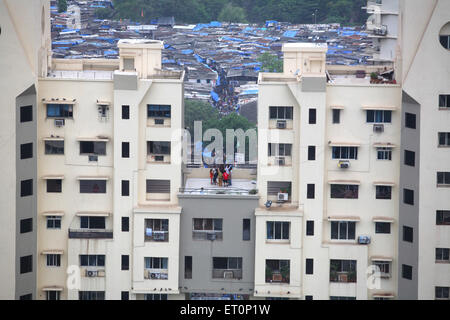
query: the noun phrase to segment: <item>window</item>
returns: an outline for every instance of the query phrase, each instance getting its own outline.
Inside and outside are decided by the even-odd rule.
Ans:
[[[105,292],[103,291],[79,291],[79,300],[105,300]]]
[[[416,129],[416,115],[414,114],[405,112],[405,127],[407,128]]]
[[[414,205],[414,191],[409,189],[404,189],[403,192],[403,201],[405,204]]]
[[[121,291],[121,300],[129,300],[129,292],[127,291]]]
[[[146,257],[144,258],[145,264],[145,268],[148,269],[158,269],[167,270],[168,268],[168,258],[162,257]]]
[[[309,275],[312,274],[313,274],[313,264],[314,266],[313,261],[315,260],[311,259],[306,259],[305,266],[305,273]]]
[[[332,112],[332,123],[335,124],[339,124],[340,122],[340,111],[342,110],[338,109],[333,109]]]
[[[20,232],[21,234],[25,233],[32,232],[33,228],[33,219],[31,218],[27,218],[29,219],[24,219],[20,220]]]
[[[357,260],[333,260],[333,258],[330,262],[330,282],[356,282],[357,276]]]
[[[129,270],[129,255],[122,255],[121,258],[121,270],[125,271],[128,270]]]
[[[267,240],[289,240],[290,236],[290,224],[289,222],[267,221],[266,225],[267,231]]]
[[[145,241],[149,241],[168,242],[169,240],[169,220],[167,219],[145,219]]]
[[[49,266],[60,267],[61,265],[61,255],[59,254],[47,254],[46,257],[46,265]]]
[[[332,159],[352,159],[357,160],[358,151],[358,147],[342,147],[336,146],[338,147],[332,147]]]
[[[121,195],[124,196],[128,196],[130,195],[129,190],[129,180],[122,180],[121,183]]]
[[[415,152],[407,150],[405,150],[404,153],[404,164],[410,166],[414,167],[415,165]]]
[[[47,229],[61,229],[61,216],[48,216],[46,217],[47,225]]]
[[[356,224],[355,222],[347,221],[331,221],[331,239],[338,240],[354,240],[355,238],[355,228]]]
[[[407,265],[403,264],[402,265],[402,278],[410,280],[412,280],[412,266]]]
[[[222,240],[223,234],[222,235],[223,223],[223,219],[213,219],[193,218],[193,240],[208,240],[208,236],[216,239],[209,238],[212,240]]]
[[[159,141],[148,141],[147,144],[147,153],[150,154],[166,155],[170,155],[171,151],[171,142]]]
[[[305,295],[305,300],[313,300],[313,296],[309,295]]]
[[[309,109],[309,124],[316,124],[316,109]]]
[[[366,119],[367,123],[391,123],[392,111],[382,110],[367,110]]]
[[[130,119],[130,109],[129,105],[122,105],[122,119],[127,120],[125,119]]]
[[[265,272],[266,278],[266,283],[290,283],[290,260],[266,260],[266,268]]]
[[[144,300],[168,300],[168,295],[166,294],[145,294],[144,296]]]
[[[403,241],[410,242],[412,243],[413,241],[413,228],[407,226],[403,226]]]
[[[440,287],[436,286],[435,289],[435,298],[438,299],[446,299],[446,300],[450,299],[450,287]]]
[[[213,269],[212,278],[215,279],[219,278],[220,279],[225,279],[229,278],[236,279],[242,279],[242,257],[213,257]]]
[[[46,300],[60,300],[60,293],[62,292],[58,291],[54,291],[55,290],[51,291],[46,291]]]
[[[378,147],[377,150],[377,159],[380,160],[392,160],[392,148],[388,147]]]
[[[20,121],[21,123],[25,122],[29,122],[33,120],[32,108],[31,104],[30,106],[26,106],[20,107]]]
[[[148,179],[150,180],[146,180],[146,192],[149,193],[170,193],[170,180],[156,180]]]
[[[358,197],[358,185],[346,185],[336,184],[332,184],[330,185],[331,193],[331,198],[340,199],[357,199]]]
[[[388,261],[374,261],[372,262],[374,266],[378,267],[380,274],[381,272],[381,277],[388,278],[386,277],[390,277],[390,264],[392,264]]]
[[[81,217],[80,218],[80,228],[83,229],[105,229],[105,217],[84,216],[83,216]]]
[[[29,180],[22,180],[21,183],[21,197],[29,196],[33,194],[33,180],[31,179],[27,179]]]
[[[48,179],[46,180],[47,188],[47,192],[50,193],[61,193],[62,191],[62,180],[60,179]]]
[[[315,148],[316,150],[315,146],[308,146],[308,160],[311,161],[315,160]]]
[[[309,236],[314,236],[314,221],[307,221],[306,224],[306,235]]]
[[[91,155],[106,155],[106,142],[100,141],[80,141],[80,155],[86,155],[84,154]]]
[[[274,106],[270,106],[269,109],[269,115],[270,119],[290,120],[294,119],[293,118],[293,107]]]
[[[69,104],[47,104],[47,117],[50,118],[73,118],[73,105]]]
[[[85,266],[83,267],[91,266],[104,267],[105,265],[105,255],[79,255],[80,259],[80,266]]]
[[[450,210],[437,210],[436,213],[436,225],[450,225]]]
[[[185,256],[185,273],[184,278],[187,279],[192,279],[192,256]]]
[[[122,217],[121,225],[122,227],[122,232],[129,232],[129,218],[127,217]]]
[[[441,147],[450,147],[450,132],[442,132],[438,133],[438,146]]]
[[[20,258],[20,273],[22,274],[32,272],[32,255],[27,256],[21,257]]]
[[[64,141],[50,140],[46,140],[45,143],[45,154],[49,155],[50,154],[64,154]]]
[[[269,143],[268,146],[268,156],[291,156],[291,154],[292,144],[279,144]]]
[[[129,142],[122,142],[122,158],[129,158],[130,156],[130,146]]]
[[[446,109],[450,108],[450,95],[439,95],[439,109]]]
[[[450,172],[437,172],[437,182],[438,186],[446,186],[450,185]]]
[[[383,186],[379,185],[381,186],[376,186],[376,199],[391,199],[392,187],[393,186]]]
[[[21,144],[20,147],[20,159],[28,159],[33,157],[33,143],[27,143],[25,144]]]
[[[307,184],[307,198],[310,199],[314,199],[315,197],[315,184]]]
[[[450,249],[448,248],[436,248],[436,262],[439,262],[450,263]]]
[[[20,296],[20,298],[18,299],[23,300],[32,300],[32,294],[27,294]]]
[[[80,180],[80,193],[106,193],[106,180]]]
[[[390,234],[391,224],[387,222],[375,222],[375,233],[380,234]]]
[[[279,193],[288,193],[289,197],[289,201],[290,200],[291,188],[291,182],[279,181],[268,181],[267,184],[267,190],[268,196],[274,195],[275,197]]]
[[[450,48],[450,35],[440,35],[439,39],[441,44],[444,48],[449,50]]]
[[[251,237],[251,228],[250,230],[251,220],[249,219],[243,219],[243,241],[249,241]]]
[[[147,114],[148,118],[171,118],[171,106],[169,105],[147,105]]]

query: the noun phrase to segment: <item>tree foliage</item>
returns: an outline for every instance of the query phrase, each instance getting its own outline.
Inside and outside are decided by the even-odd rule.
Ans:
[[[58,11],[59,13],[64,12],[68,11],[67,10],[67,0],[58,0]]]
[[[144,23],[148,23],[153,19],[164,16],[174,16],[177,23],[198,23],[216,20],[227,22],[242,22],[246,20],[252,23],[262,23],[268,20],[274,20],[295,23],[314,23],[314,14],[316,14],[316,23],[331,23],[336,22],[348,25],[365,23],[368,15],[360,8],[366,4],[367,0],[230,0],[114,0],[115,14],[116,19],[125,18]]]
[[[264,72],[283,72],[283,61],[275,55],[274,55],[269,52],[264,53],[258,57],[258,61],[262,63],[261,70]]]

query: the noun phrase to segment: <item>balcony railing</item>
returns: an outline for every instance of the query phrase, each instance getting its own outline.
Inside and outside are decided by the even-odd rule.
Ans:
[[[242,269],[213,269],[212,276],[213,279],[242,279]]]
[[[330,274],[330,282],[352,283],[356,282],[356,273],[355,271],[345,272],[341,272],[331,271]]]
[[[153,231],[152,230],[151,235],[146,233],[145,236],[145,241],[150,242],[168,242],[169,240],[169,232],[167,231]]]
[[[112,239],[113,237],[113,232],[112,230],[104,229],[69,229],[69,239]]]
[[[285,270],[281,271],[267,271],[266,274],[266,283],[288,283],[290,282],[289,277],[289,270]]]
[[[167,280],[168,278],[168,270],[166,269],[145,269],[144,272],[144,279],[157,280]]]
[[[206,230],[193,230],[193,240],[222,240],[223,238],[223,233],[222,231]]]
[[[210,195],[218,195],[222,194],[231,195],[254,195],[258,193],[257,189],[250,189],[252,190],[230,187],[228,188],[181,188],[180,187],[179,192],[183,194],[187,194]]]

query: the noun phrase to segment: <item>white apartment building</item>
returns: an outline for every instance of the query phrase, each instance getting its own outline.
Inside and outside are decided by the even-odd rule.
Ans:
[[[448,299],[450,283],[450,204],[447,194],[450,183],[450,72],[450,3],[445,0],[397,0],[369,1],[367,9],[374,14],[367,25],[381,51],[373,66],[346,67],[326,65],[326,44],[284,43],[284,72],[259,74],[257,193],[253,192],[253,172],[234,170],[233,177],[237,189],[227,193],[210,188],[206,169],[185,169],[181,162],[184,74],[161,70],[162,42],[151,40],[120,40],[120,59],[52,60],[48,1],[0,0],[0,71],[1,108],[0,129],[1,173],[5,187],[0,202],[0,241],[0,265],[1,299],[174,299],[216,297],[231,294],[256,299]],[[388,65],[394,69],[395,84],[373,84],[370,78],[372,72],[384,73]],[[380,273],[379,281],[371,281],[374,270]]]

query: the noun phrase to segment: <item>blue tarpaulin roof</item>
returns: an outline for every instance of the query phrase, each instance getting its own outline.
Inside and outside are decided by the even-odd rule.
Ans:
[[[211,27],[221,27],[222,25],[220,22],[216,21],[211,21],[209,25]]]
[[[177,62],[173,59],[163,59],[162,62],[162,64],[174,64]]]
[[[235,38],[225,36],[221,38],[222,40],[231,41],[242,42],[245,40],[241,39]]]
[[[210,93],[213,100],[217,102],[218,100],[219,102],[219,97],[217,93],[213,91],[210,92]]]
[[[105,50],[104,53],[104,55],[118,55],[118,52],[115,50]]]
[[[254,95],[258,94],[258,89],[247,89],[240,93],[240,95]]]
[[[288,30],[284,32],[283,35],[285,37],[294,37],[296,36],[298,31],[296,30]]]
[[[191,49],[184,49],[186,50],[181,50],[181,54],[185,54],[186,55],[194,53],[193,52],[193,50]]]

